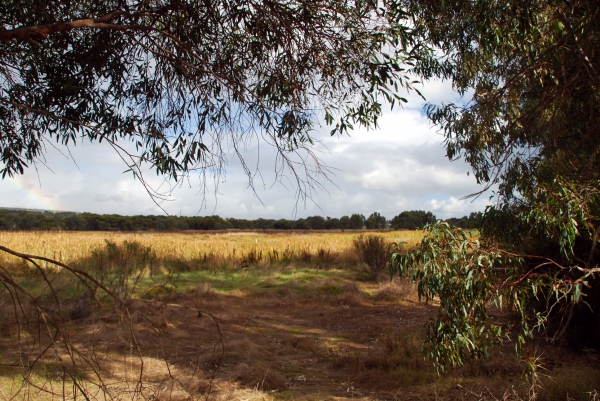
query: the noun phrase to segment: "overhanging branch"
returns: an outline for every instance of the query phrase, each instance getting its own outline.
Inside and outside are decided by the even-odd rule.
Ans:
[[[24,40],[44,40],[50,35],[55,33],[73,30],[73,29],[86,28],[101,29],[121,31],[135,30],[140,31],[153,31],[157,30],[148,26],[134,24],[132,25],[125,25],[110,23],[110,21],[119,16],[139,17],[144,15],[138,14],[133,15],[122,11],[115,11],[98,18],[90,18],[59,22],[50,24],[31,26],[26,26],[8,30],[0,31],[0,41],[6,42],[13,39]]]

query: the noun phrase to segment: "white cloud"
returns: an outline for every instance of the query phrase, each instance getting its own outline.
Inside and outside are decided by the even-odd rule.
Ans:
[[[465,202],[472,204],[475,211],[483,211],[490,201],[485,197],[481,197],[473,199],[463,200],[452,197],[450,198],[442,200],[433,199],[428,202],[428,210],[430,210],[439,217],[446,216],[462,216],[468,214],[464,212],[465,208]]]
[[[160,205],[171,214],[196,215],[218,214],[225,217],[258,218],[290,218],[317,214],[336,217],[353,213],[369,214],[377,210],[389,219],[405,210],[423,209],[430,210],[439,217],[459,217],[483,209],[488,202],[485,195],[474,202],[459,199],[480,189],[472,175],[468,176],[469,167],[463,161],[448,162],[442,143],[443,138],[422,114],[421,108],[424,102],[413,93],[409,98],[409,107],[386,112],[380,122],[380,129],[376,131],[357,130],[349,136],[331,137],[323,133],[316,149],[323,163],[336,169],[331,177],[332,183],[322,182],[325,189],[313,194],[312,200],[305,204],[297,202],[293,177],[288,173],[282,177],[283,184],[276,182],[275,151],[262,143],[258,148],[256,141],[250,143],[243,154],[250,169],[258,166],[261,173],[254,178],[256,194],[248,186],[248,179],[236,157],[230,156],[226,179],[218,184],[218,193],[211,184],[205,198],[198,194],[198,176],[175,186],[171,200]],[[53,149],[48,149],[47,162],[53,172],[38,164],[40,186],[35,169],[30,168],[24,176],[0,181],[0,206],[11,207],[44,208],[102,213],[135,214],[161,214],[161,210],[151,200],[141,184],[123,171],[128,169],[110,147],[105,144],[84,142],[70,149],[78,166]],[[426,85],[423,90],[427,100],[438,103],[442,100],[460,102],[460,97],[445,83],[437,81]],[[163,179],[148,171],[146,178],[156,187],[161,185]],[[168,182],[161,189],[168,189]]]

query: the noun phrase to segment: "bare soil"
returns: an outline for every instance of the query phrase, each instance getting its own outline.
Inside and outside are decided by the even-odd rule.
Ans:
[[[511,345],[499,346],[489,360],[473,362],[439,376],[431,362],[423,359],[421,350],[425,323],[437,313],[436,305],[426,305],[417,301],[414,288],[406,282],[388,283],[322,280],[312,283],[302,291],[285,288],[218,293],[205,284],[153,301],[131,301],[127,309],[99,312],[82,319],[65,322],[70,338],[55,337],[55,341],[70,345],[83,356],[75,358],[83,368],[80,374],[90,399],[103,398],[103,393],[90,383],[99,383],[115,399],[180,400],[347,400],[523,399],[530,397],[531,385],[521,377],[522,368]],[[1,360],[5,375],[13,372],[18,363],[37,363],[36,378],[30,378],[26,393],[36,399],[58,399],[64,386],[65,370],[48,351],[41,359],[36,352],[52,342],[15,349],[14,333],[5,327],[4,339],[0,345]],[[545,358],[552,371],[568,371],[574,366],[594,381],[599,377],[595,355],[565,356],[554,352]],[[25,400],[24,391],[4,383],[2,396],[8,399],[10,392]],[[540,390],[540,399],[551,399]]]

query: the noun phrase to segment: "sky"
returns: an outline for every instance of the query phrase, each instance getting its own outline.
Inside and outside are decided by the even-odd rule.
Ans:
[[[491,191],[473,200],[460,198],[481,190],[464,160],[450,161],[445,156],[442,136],[423,114],[424,101],[414,93],[407,95],[408,103],[402,108],[387,109],[380,120],[378,130],[357,129],[348,136],[330,137],[326,130],[316,136],[315,152],[323,163],[331,168],[330,181],[321,181],[322,187],[305,200],[300,199],[288,172],[278,181],[275,173],[276,155],[273,149],[257,141],[250,143],[242,152],[247,165],[259,170],[252,189],[238,159],[233,155],[227,158],[226,177],[219,181],[216,190],[211,180],[206,194],[201,195],[198,176],[179,183],[166,182],[151,172],[146,173],[150,183],[163,191],[169,188],[171,195],[157,207],[138,180],[134,179],[119,156],[106,144],[82,142],[68,149],[47,147],[45,164],[39,163],[20,176],[0,180],[0,207],[10,207],[128,215],[166,214],[192,216],[218,215],[222,217],[293,219],[316,215],[335,217],[357,213],[366,215],[377,212],[390,219],[406,210],[429,210],[439,218],[461,217],[475,211],[482,211],[490,202]],[[463,101],[447,82],[426,82],[421,89],[427,101],[434,104]]]

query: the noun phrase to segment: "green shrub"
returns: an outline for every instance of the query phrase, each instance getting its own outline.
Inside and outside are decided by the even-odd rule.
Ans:
[[[146,273],[153,273],[158,268],[157,259],[155,254],[150,247],[145,247],[139,243],[134,241],[133,242],[125,241],[120,245],[106,240],[106,246],[101,249],[93,251],[91,256],[87,262],[87,270],[101,283],[111,290],[122,299],[129,299],[139,282]]]
[[[463,365],[468,358],[476,358],[487,355],[491,345],[506,338],[513,324],[505,324],[491,317],[487,310],[493,305],[501,311],[515,313],[519,321],[515,344],[518,351],[527,338],[533,337],[534,330],[544,329],[551,310],[567,303],[573,305],[583,301],[582,287],[588,285],[587,279],[591,274],[591,270],[577,281],[561,279],[558,275],[550,275],[542,271],[535,272],[524,270],[523,257],[501,250],[495,243],[489,244],[460,229],[453,229],[446,223],[439,222],[425,227],[425,235],[417,248],[409,251],[397,250],[391,253],[391,275],[409,276],[418,286],[418,297],[426,301],[439,300],[438,316],[427,324],[427,339],[424,347],[426,355],[433,360],[439,370]],[[538,310],[527,307],[532,300],[545,301],[547,307]]]

